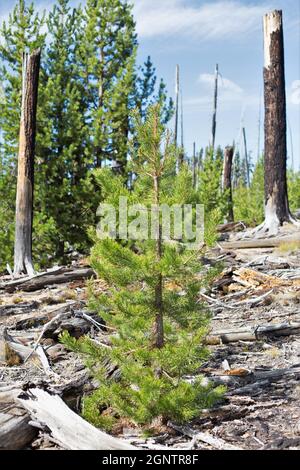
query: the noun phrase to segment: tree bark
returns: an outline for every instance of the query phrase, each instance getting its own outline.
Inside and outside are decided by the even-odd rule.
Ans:
[[[286,134],[287,130],[286,119],[286,102],[285,83],[284,50],[282,11],[276,10],[264,16],[264,54],[265,58],[264,71],[264,91],[265,115],[265,221],[269,228],[269,232],[274,231],[285,222],[289,222],[292,218],[289,208],[287,190],[286,166],[287,162],[287,149]]]
[[[18,275],[22,273],[34,274],[32,258],[32,232],[33,210],[34,161],[36,128],[36,115],[38,91],[38,85],[40,62],[40,50],[36,50],[31,54],[24,53],[23,62],[22,99],[19,144],[18,168],[16,207],[16,220],[15,237],[14,260],[14,274]]]
[[[232,193],[232,168],[234,149],[232,146],[229,146],[225,148],[224,158],[223,179],[223,191],[228,193],[228,200],[227,204],[228,212],[228,222],[233,222],[234,220],[233,206]]]

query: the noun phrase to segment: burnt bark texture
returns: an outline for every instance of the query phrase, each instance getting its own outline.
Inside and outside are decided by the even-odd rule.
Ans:
[[[233,204],[232,193],[232,168],[234,149],[232,146],[228,146],[225,148],[224,157],[223,180],[223,191],[227,193],[227,222],[234,222]]]
[[[32,258],[32,232],[33,210],[34,163],[35,144],[36,130],[36,115],[38,91],[38,84],[40,64],[40,50],[36,50],[30,54],[24,53],[23,60],[22,101],[19,140],[18,167],[17,185],[16,208],[15,244],[14,251],[14,274],[17,275],[24,273],[31,275],[34,273]]]
[[[266,222],[276,223],[280,225],[287,221],[291,221],[291,216],[288,202],[286,168],[287,160],[287,147],[286,134],[287,130],[286,119],[285,67],[284,66],[284,41],[283,32],[282,11],[274,11],[264,16],[264,41],[265,55],[264,78],[265,126],[265,198]]]

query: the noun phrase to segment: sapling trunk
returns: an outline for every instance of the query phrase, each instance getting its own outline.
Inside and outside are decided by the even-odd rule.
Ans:
[[[161,349],[164,345],[164,337],[163,314],[163,278],[161,273],[159,273],[157,283],[155,287],[155,308],[156,312],[154,333],[155,335],[155,347]],[[162,227],[161,223],[159,210],[160,198],[159,193],[160,189],[159,184],[159,176],[156,174],[153,179],[154,183],[154,193],[156,209],[158,214],[158,231],[156,243],[156,256],[157,262],[161,262],[162,252]]]

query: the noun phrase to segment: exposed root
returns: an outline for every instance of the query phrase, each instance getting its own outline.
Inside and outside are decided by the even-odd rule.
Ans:
[[[268,238],[275,237],[280,234],[280,229],[282,225],[277,217],[270,217],[266,218],[264,222],[258,226],[250,230],[241,233],[237,236],[237,240],[251,239],[256,238],[254,239]],[[288,221],[284,222],[300,228],[300,221],[296,219],[290,214]]]

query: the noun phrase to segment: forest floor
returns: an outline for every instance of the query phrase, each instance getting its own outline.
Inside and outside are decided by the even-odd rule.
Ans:
[[[127,423],[115,430],[115,436],[141,448],[157,448],[161,446],[180,449],[300,449],[300,250],[293,246],[283,246],[275,248],[238,249],[227,251],[220,247],[211,251],[205,261],[208,265],[222,261],[224,269],[211,288],[201,293],[202,300],[208,304],[212,313],[212,320],[207,341],[211,354],[209,360],[201,366],[199,373],[218,384],[226,384],[225,400],[212,410],[205,410],[200,418],[187,426],[179,427],[171,423],[169,427],[163,427],[152,438],[144,438],[139,430],[128,427]],[[86,309],[87,295],[86,278],[90,276],[90,270],[77,264],[69,270],[69,276],[58,285],[55,280],[64,270],[56,271],[46,285],[35,285],[25,282],[19,286],[11,285],[8,275],[0,278],[0,448],[58,449],[63,447],[45,427],[35,428],[26,411],[11,399],[1,400],[1,390],[25,390],[31,387],[39,387],[52,393],[58,393],[75,412],[79,412],[83,395],[90,392],[96,385],[78,354],[68,351],[59,343],[58,334],[66,329],[77,338],[86,333],[96,341],[106,342],[107,334],[99,324],[99,317]],[[78,271],[74,281],[70,274],[72,270]],[[7,442],[13,431],[16,437]],[[105,288],[99,280],[99,289]],[[115,373],[112,368],[108,373]],[[34,348],[34,353],[28,356]]]

